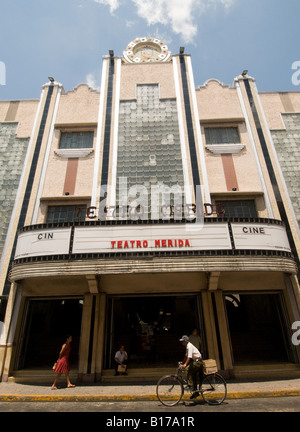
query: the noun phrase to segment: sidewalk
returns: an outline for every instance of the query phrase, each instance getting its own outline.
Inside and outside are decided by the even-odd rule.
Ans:
[[[28,384],[4,383],[0,382],[0,402],[12,402],[16,401],[33,402],[61,402],[65,401],[76,402],[127,401],[150,400],[157,400],[155,383],[147,384],[123,384],[111,385],[98,383],[96,384],[88,384],[80,383],[74,388],[66,388],[65,380],[61,379],[60,387],[56,390],[51,390],[51,385],[36,384],[32,385]],[[227,396],[228,399],[254,398],[271,397],[300,396],[300,377],[299,379],[246,381],[238,381],[232,380],[227,382],[227,387],[228,391]],[[189,398],[190,394],[186,392],[186,397]]]

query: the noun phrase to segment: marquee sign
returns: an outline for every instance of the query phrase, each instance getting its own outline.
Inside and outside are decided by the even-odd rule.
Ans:
[[[269,224],[255,224],[233,223],[231,224],[235,246],[235,248],[239,250],[243,249],[250,250],[267,250],[291,252],[291,250],[285,228],[281,225]]]
[[[46,228],[30,227],[19,234],[15,255],[15,259],[72,254],[86,254],[140,252],[174,251],[237,250],[263,250],[287,252],[291,252],[285,228],[279,223],[239,223],[216,222],[200,224],[174,224],[108,225],[94,225],[57,228]]]
[[[185,230],[184,225],[139,225],[100,227],[79,227],[75,229],[73,249],[73,253],[100,253],[123,252],[140,252],[168,250],[220,250],[231,249],[231,243],[226,223],[204,225],[201,229],[193,231]]]
[[[68,254],[71,235],[71,227],[67,228],[60,228],[36,230],[25,231],[19,235],[16,248],[15,259],[30,257]]]

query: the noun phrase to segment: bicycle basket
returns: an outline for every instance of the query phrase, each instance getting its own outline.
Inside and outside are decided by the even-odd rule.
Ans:
[[[205,375],[214,374],[212,373],[217,373],[218,370],[216,362],[214,359],[210,359],[206,360],[203,360],[203,372]]]

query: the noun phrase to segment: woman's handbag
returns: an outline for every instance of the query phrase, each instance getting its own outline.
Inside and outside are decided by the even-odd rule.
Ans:
[[[52,368],[54,370],[55,370],[58,362],[58,359],[54,364]]]
[[[118,366],[118,372],[125,373],[127,368],[127,366],[122,364],[121,364],[119,365]]]

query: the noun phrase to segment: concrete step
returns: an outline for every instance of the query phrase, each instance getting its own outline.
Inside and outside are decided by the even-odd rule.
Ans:
[[[23,383],[48,383],[54,381],[57,374],[53,370],[41,369],[35,369],[29,370],[25,369],[23,370],[13,371],[12,375],[8,377],[8,382]],[[77,380],[78,372],[77,370],[71,370],[70,374],[70,378],[71,382]],[[63,375],[62,377],[61,379],[63,379]]]
[[[175,373],[176,369],[176,365],[175,367],[161,368],[138,368],[128,369],[128,375],[124,375],[114,376],[115,372],[114,369],[107,369],[103,370],[101,380],[102,383],[115,383],[138,382],[157,382],[160,377],[167,374]],[[54,381],[56,374],[54,371],[46,369],[25,369],[23,370],[13,371],[12,375],[8,379],[9,382],[22,383],[48,383]],[[70,370],[70,380],[75,382],[77,380],[78,372],[76,369]],[[61,380],[64,380],[64,375],[62,375]]]
[[[261,379],[276,378],[281,379],[300,378],[300,365],[291,363],[253,364],[235,365],[233,371],[235,379]],[[101,383],[123,383],[156,383],[161,376],[168,374],[176,373],[176,364],[175,366],[151,368],[144,367],[128,369],[128,375],[124,375],[114,376],[114,369],[106,369],[102,371]],[[14,371],[8,379],[9,382],[24,383],[50,383],[54,380],[56,373],[50,369],[23,369],[25,370]],[[70,376],[71,381],[77,382],[78,372],[76,369],[71,369]],[[60,379],[63,380],[64,376]]]
[[[117,376],[114,376],[115,371],[110,369],[103,370],[101,382],[105,383],[124,382],[157,382],[160,377],[167,374],[171,374],[176,372],[176,367],[169,367],[167,368],[132,368],[134,369],[129,368],[126,376],[121,375]]]
[[[289,378],[300,378],[300,365],[291,363],[269,363],[265,364],[255,364],[235,365],[233,370],[235,379],[251,379],[274,378],[282,379]]]

